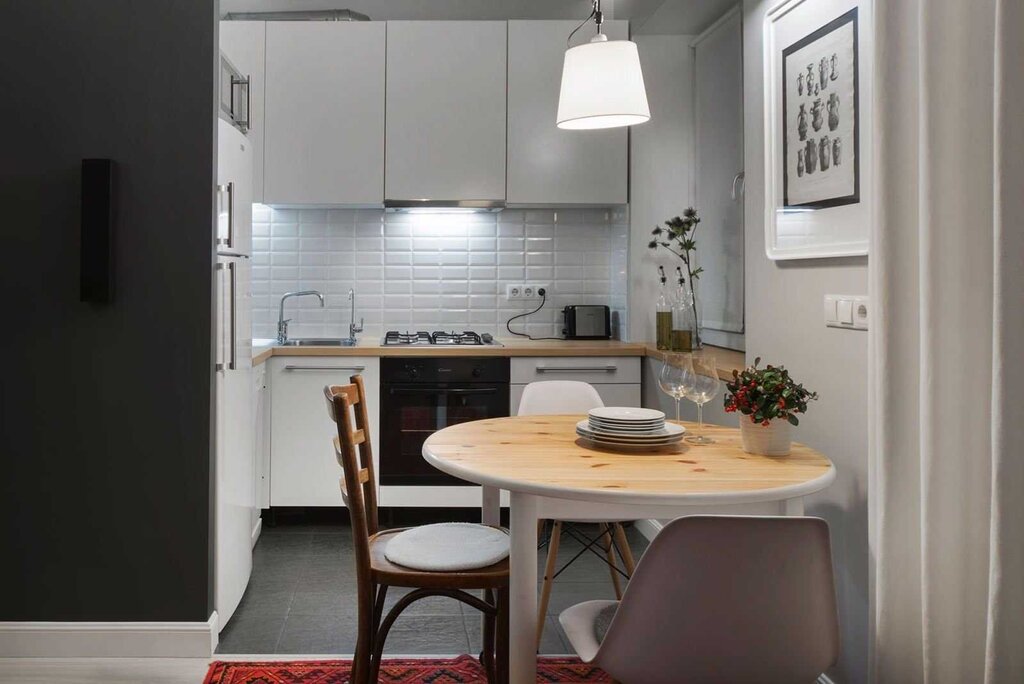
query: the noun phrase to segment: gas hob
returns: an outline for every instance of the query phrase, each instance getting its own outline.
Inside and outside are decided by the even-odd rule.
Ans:
[[[385,334],[382,344],[386,346],[480,346],[494,344],[493,338],[489,333],[479,334],[473,331],[442,331],[428,332],[424,331],[410,332],[389,331]]]

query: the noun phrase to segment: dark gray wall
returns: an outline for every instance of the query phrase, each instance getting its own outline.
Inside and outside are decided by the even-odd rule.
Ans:
[[[0,3],[0,94],[0,290],[3,294],[0,457],[0,621],[47,620],[205,620],[211,612],[210,475],[212,216],[215,155],[214,73],[216,36],[214,0],[7,1]],[[106,307],[78,302],[79,163],[84,156],[116,159],[115,301]]]

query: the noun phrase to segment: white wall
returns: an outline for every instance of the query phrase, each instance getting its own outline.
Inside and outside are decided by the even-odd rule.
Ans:
[[[692,204],[693,134],[691,36],[646,35],[636,37],[652,116],[650,122],[631,128],[630,199],[629,340],[650,341],[655,338],[654,304],[658,291],[657,265],[663,264],[671,273],[680,260],[664,250],[656,253],[648,249],[652,229],[667,219],[680,214]]]
[[[822,300],[825,293],[861,294],[867,292],[867,259],[863,258],[772,262],[766,258],[764,236],[764,152],[762,31],[764,14],[770,2],[763,0],[744,1],[744,38],[746,215],[746,343],[748,362],[757,356],[790,369],[797,380],[820,393],[822,399],[812,404],[794,438],[824,452],[836,464],[838,475],[835,485],[807,500],[807,514],[825,518],[830,523],[841,613],[842,649],[840,663],[830,674],[836,683],[867,682],[868,633],[867,440],[867,333],[826,328],[823,323]]]

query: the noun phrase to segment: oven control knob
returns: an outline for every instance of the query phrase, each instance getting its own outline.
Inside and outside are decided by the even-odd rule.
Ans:
[[[418,377],[419,373],[418,369],[414,366],[406,366],[406,370],[410,378],[414,379]]]
[[[479,377],[482,373],[481,369],[478,367],[474,367],[471,373],[473,378]]]

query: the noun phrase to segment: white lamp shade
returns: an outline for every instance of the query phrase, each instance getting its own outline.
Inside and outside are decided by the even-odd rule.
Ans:
[[[600,40],[569,48],[565,53],[558,110],[556,120],[558,127],[565,129],[595,129],[634,125],[648,121],[650,114],[637,47],[634,42],[626,40],[608,41]]]

